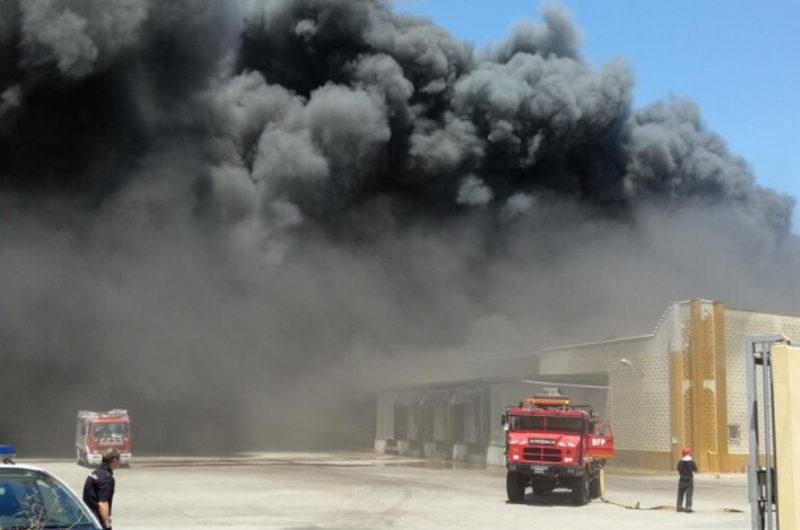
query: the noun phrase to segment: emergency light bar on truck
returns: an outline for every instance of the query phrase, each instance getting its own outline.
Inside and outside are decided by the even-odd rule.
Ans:
[[[526,399],[527,404],[533,407],[569,407],[570,403],[570,399],[564,398],[561,399],[557,398],[545,398],[535,397]]]
[[[107,411],[99,412],[84,410],[78,410],[78,417],[93,418],[121,418],[128,419],[129,416],[127,410],[123,409],[114,409]]]

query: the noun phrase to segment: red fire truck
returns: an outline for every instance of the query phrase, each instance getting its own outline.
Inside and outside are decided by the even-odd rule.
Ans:
[[[583,505],[602,495],[604,465],[614,454],[614,441],[609,425],[592,412],[588,406],[570,405],[570,400],[556,389],[546,389],[545,393],[526,400],[517,406],[509,406],[502,420],[506,435],[507,493],[510,503],[523,502],[526,488],[530,486],[535,495],[547,494],[557,488],[571,489],[574,504]]]
[[[100,464],[103,452],[112,447],[120,451],[122,465],[130,465],[132,456],[132,447],[131,426],[129,416],[126,410],[116,409],[105,412],[99,412],[80,410],[77,415],[75,446],[78,465],[95,466]]]

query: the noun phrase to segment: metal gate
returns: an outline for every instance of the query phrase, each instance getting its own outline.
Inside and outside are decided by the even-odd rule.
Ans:
[[[783,334],[748,338],[745,345],[747,376],[749,440],[748,491],[748,499],[751,504],[751,518],[753,530],[779,530],[776,478],[777,473],[775,431],[775,420],[771,350],[774,344],[791,344]]]

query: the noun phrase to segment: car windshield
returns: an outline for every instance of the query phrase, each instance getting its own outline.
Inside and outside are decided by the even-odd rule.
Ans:
[[[99,528],[93,520],[86,509],[72,493],[55,479],[42,472],[23,469],[0,469],[0,526],[3,530],[14,529],[53,529],[58,528],[81,529],[95,529]]]
[[[547,417],[541,416],[511,416],[511,430],[524,430],[547,431],[559,432],[580,433],[583,431],[583,422],[582,418],[576,417],[565,417],[551,416]]]
[[[92,432],[93,436],[98,439],[103,438],[120,438],[127,437],[129,432],[129,425],[126,423],[110,423],[106,422],[104,423],[96,423],[93,425]]]

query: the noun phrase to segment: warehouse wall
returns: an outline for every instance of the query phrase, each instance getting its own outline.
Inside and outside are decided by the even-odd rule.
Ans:
[[[615,437],[616,456],[614,460],[621,465],[641,466],[655,468],[671,468],[671,459],[670,348],[675,339],[674,319],[680,318],[680,307],[676,304],[665,312],[651,335],[568,347],[553,348],[541,354],[540,369],[543,377],[585,373],[607,374],[610,389],[607,393],[610,403],[608,410],[598,409],[600,413],[610,419]]]
[[[607,382],[608,389],[561,388],[577,404],[589,404],[598,413],[611,421],[615,437],[616,455],[614,462],[619,465],[671,470],[683,446],[693,447],[702,472],[744,471],[748,453],[747,394],[745,356],[745,340],[749,337],[782,333],[800,345],[800,317],[760,313],[726,308],[723,303],[696,299],[670,305],[650,335],[546,349],[538,353],[538,374],[534,379],[567,383],[590,379]],[[507,381],[432,384],[416,388],[415,392],[447,391],[449,396],[433,412],[434,447],[425,453],[459,458],[474,455],[477,446],[483,447],[487,463],[503,464],[504,433],[498,420],[507,405],[519,402],[542,388],[521,383],[520,367],[535,366],[535,356],[515,358],[505,365],[493,361],[491,376],[506,375]],[[408,398],[408,391],[381,391],[378,400],[376,450],[396,452],[394,415],[396,403]],[[475,404],[463,403],[459,408],[455,394],[458,388],[474,391],[477,387],[486,392],[477,411]],[[457,445],[450,439],[454,415],[465,415],[462,440]],[[404,436],[412,438],[416,427],[411,416]]]
[[[747,463],[748,447],[748,424],[745,343],[748,337],[769,335],[781,333],[785,335],[795,344],[800,344],[800,317],[727,309],[725,313],[725,342],[728,390],[727,397],[727,405],[729,430],[738,431],[739,437],[728,438],[730,458],[728,466],[730,470],[743,471]],[[760,427],[763,433],[763,423]]]

